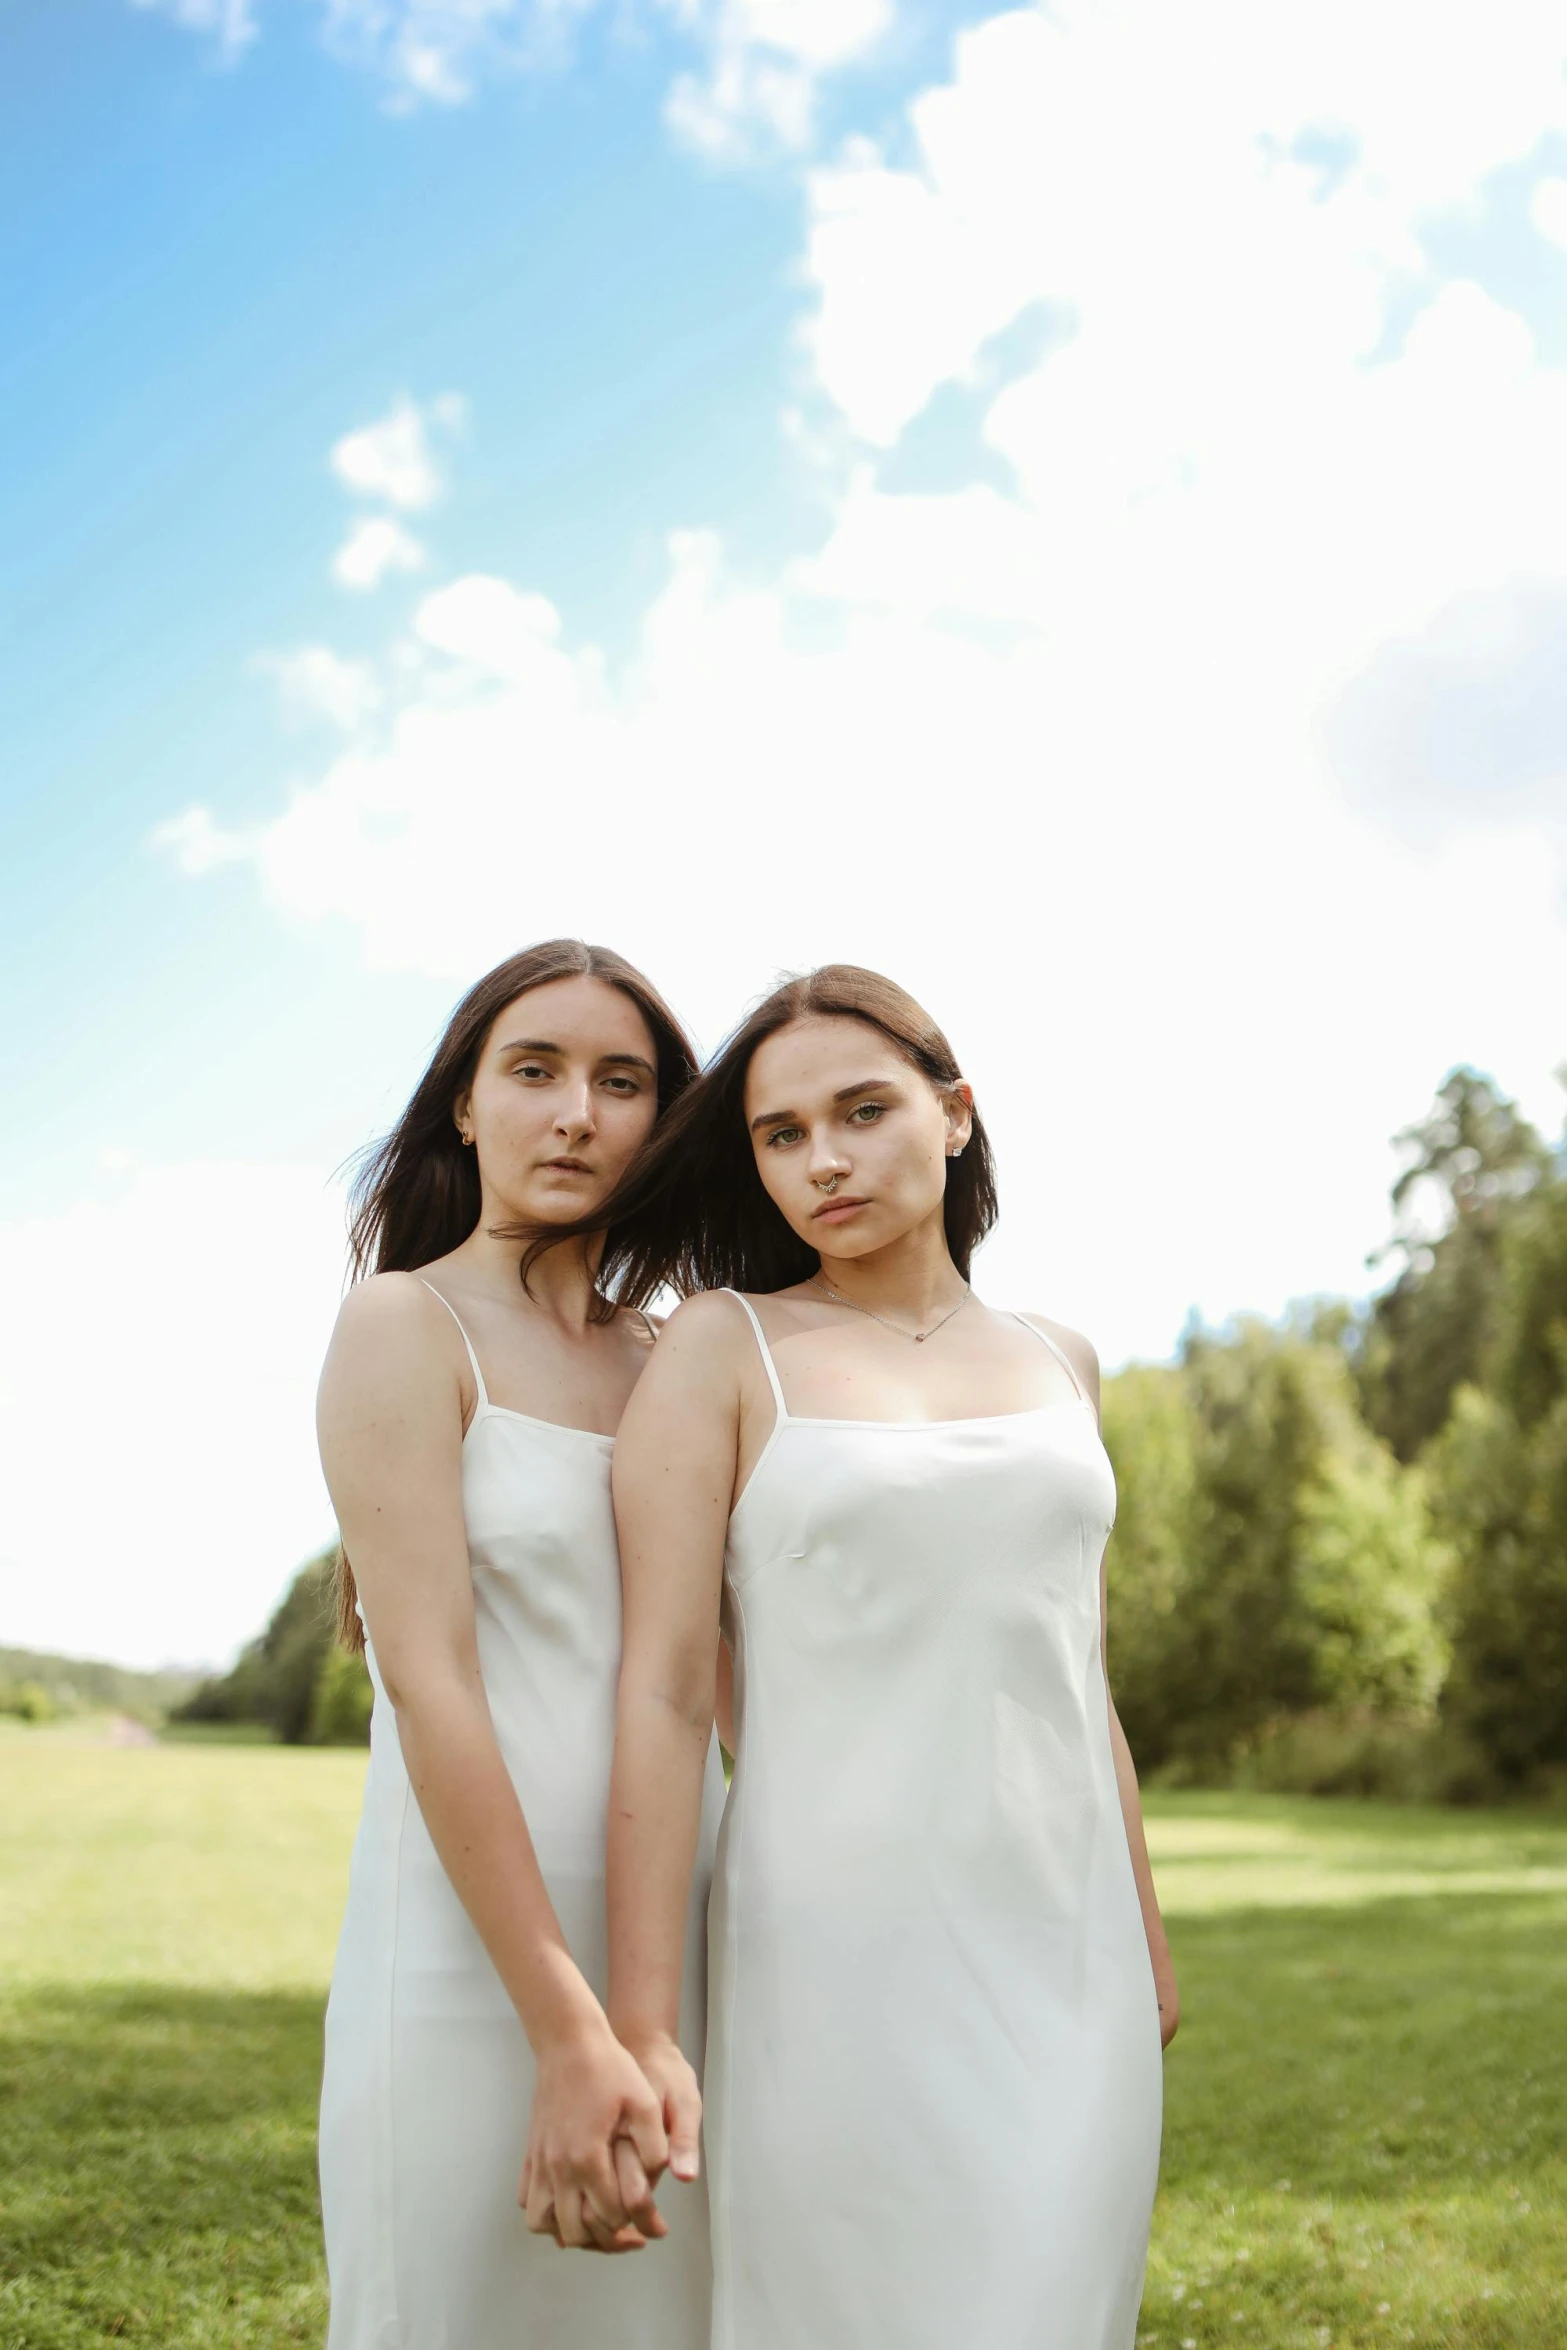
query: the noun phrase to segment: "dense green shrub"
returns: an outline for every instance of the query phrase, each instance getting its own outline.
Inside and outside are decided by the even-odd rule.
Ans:
[[[1134,1366],[1104,1382],[1101,1422],[1119,1485],[1116,1524],[1108,1555],[1108,1654],[1117,1707],[1135,1754],[1159,1761],[1171,1752],[1186,1696],[1172,1667],[1182,1632],[1180,1614],[1190,1556],[1195,1429],[1185,1378],[1180,1368]]]
[[[1483,1798],[1512,1790],[1567,1788],[1567,1166],[1485,1076],[1462,1068],[1450,1074],[1426,1119],[1399,1136],[1408,1160],[1393,1192],[1398,1276],[1368,1308],[1322,1303],[1275,1328],[1256,1321],[1192,1334],[1176,1367],[1127,1371],[1105,1383],[1104,1426],[1121,1493],[1109,1561],[1111,1677],[1134,1754],[1168,1779],[1242,1779],[1261,1788]]]
[[[310,1743],[325,1745],[353,1745],[367,1743],[374,1695],[363,1656],[350,1653],[333,1643],[321,1658],[314,1687],[309,1732]]]
[[[297,1574],[262,1635],[248,1645],[229,1674],[204,1682],[174,1718],[189,1721],[253,1721],[267,1726],[286,1744],[306,1743],[314,1739],[319,1687],[334,1646],[334,1612],[332,1594],[336,1546],[313,1559]],[[346,1690],[352,1686],[352,1675],[344,1675],[344,1691],[332,1693],[332,1742],[343,1742],[349,1735]],[[367,1735],[368,1709],[361,1734]]]
[[[1438,1613],[1447,1555],[1434,1532],[1420,1471],[1402,1467],[1359,1418],[1350,1368],[1341,1346],[1253,1321],[1224,1334],[1194,1333],[1176,1369],[1130,1371],[1106,1383],[1104,1423],[1121,1494],[1109,1565],[1111,1666],[1117,1701],[1134,1750],[1147,1765],[1178,1764],[1187,1776],[1220,1776],[1280,1722],[1318,1711],[1429,1718],[1447,1659]]]
[[[1252,1791],[1422,1802],[1443,1795],[1453,1764],[1439,1724],[1429,1714],[1403,1717],[1365,1708],[1341,1710],[1324,1708],[1274,1720],[1232,1759],[1231,1784]]]
[[[1485,1756],[1503,1788],[1567,1784],[1567,1182],[1544,1188],[1521,1210],[1506,1238],[1502,1292],[1486,1387],[1465,1389],[1434,1452],[1433,1469],[1440,1511],[1458,1557],[1450,1609],[1453,1669],[1443,1696],[1443,1714],[1469,1746]]]
[[[62,1709],[50,1689],[38,1680],[32,1678],[14,1683],[0,1683],[0,1712],[33,1726],[53,1721]]]

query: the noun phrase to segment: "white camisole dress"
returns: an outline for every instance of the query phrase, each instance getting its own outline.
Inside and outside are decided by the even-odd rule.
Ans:
[[[913,1423],[791,1417],[758,1317],[742,1297],[763,1354],[777,1421],[730,1520],[724,1579],[725,1626],[735,1654],[738,1758],[719,1846],[710,1912],[706,2123],[715,2267],[714,2350],[1133,2350],[1159,2156],[1162,2080],[1157,2000],[1114,1769],[1100,1647],[1099,1568],[1114,1513],[1114,1482],[1094,1419],[1060,1350],[1075,1391],[1067,1401],[1002,1417]]]
[[[369,1769],[327,2019],[320,2129],[320,2179],[331,2293],[329,2350],[708,2350],[711,2272],[705,2188],[679,2185],[661,2195],[671,2234],[640,2253],[611,2258],[568,2251],[528,2231],[516,2200],[534,2079],[531,2049],[505,1990],[435,1851],[411,1789],[390,1704],[370,1653],[375,1696]],[[481,1667],[495,1731],[571,1953],[601,2000],[606,1988],[604,1843],[620,1645],[620,1578],[609,1482],[613,1439],[492,1406],[465,1329],[479,1400],[462,1449],[462,1486]],[[707,1762],[701,1846],[692,1894],[681,2024],[682,2047],[700,2071],[705,2029],[704,1915],[724,1783],[715,1741]]]

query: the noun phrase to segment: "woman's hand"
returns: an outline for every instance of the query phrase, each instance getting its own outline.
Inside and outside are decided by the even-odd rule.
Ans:
[[[540,2049],[526,2157],[518,2193],[530,2231],[554,2235],[562,2246],[612,2252],[633,2251],[668,2231],[654,2200],[654,2185],[669,2161],[669,2143],[661,2113],[661,2099],[601,2017]]]
[[[641,2071],[661,2104],[661,2115],[669,2147],[669,2170],[676,2179],[688,2183],[699,2176],[702,2099],[696,2074],[675,2039],[665,2032],[632,2039],[630,2046]]]

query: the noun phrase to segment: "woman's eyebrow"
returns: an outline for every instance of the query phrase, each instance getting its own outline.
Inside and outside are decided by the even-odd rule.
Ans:
[[[515,1052],[531,1052],[561,1058],[567,1057],[564,1048],[556,1042],[540,1039],[525,1038],[510,1040],[499,1048],[502,1053]],[[628,1052],[603,1054],[599,1058],[598,1066],[622,1066],[634,1068],[651,1077],[657,1076],[653,1066],[644,1056]]]
[[[875,1092],[895,1089],[895,1080],[874,1078],[859,1081],[836,1090],[831,1098],[835,1105]],[[798,1122],[799,1113],[789,1110],[760,1113],[750,1121],[750,1130],[754,1132],[766,1126]]]

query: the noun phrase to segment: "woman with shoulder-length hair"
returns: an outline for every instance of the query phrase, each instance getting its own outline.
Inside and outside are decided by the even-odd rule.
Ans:
[[[652,1348],[636,1218],[598,1212],[696,1071],[684,1033],[648,981],[615,953],[567,939],[527,949],[485,976],[459,1004],[403,1116],[360,1174],[351,1231],[355,1274],[324,1368],[318,1409],[322,1457],[343,1538],[342,1630],[367,1652],[375,1695],[365,1801],[327,2017],[319,2163],[331,2293],[330,2350],[704,2350],[711,2265],[704,2200],[688,2192],[667,2224],[649,2186],[665,2166],[694,2177],[696,2144],[609,2029],[605,2014],[604,1831],[621,1621],[609,1464],[620,1414]],[[674,2031],[693,2066],[703,2048],[704,1956],[698,1932],[676,1974]],[[723,1784],[712,1744],[701,1766],[691,1912],[701,1918]],[[665,2235],[655,2263],[562,2261],[556,2243],[625,2252]],[[577,1227],[524,1277],[522,1257],[540,1236]]]
[[[1097,1362],[1086,1340],[1041,1318],[990,1310],[969,1288],[970,1256],[996,1215],[992,1155],[969,1088],[940,1029],[902,989],[866,970],[835,965],[781,987],[750,1016],[675,1110],[624,1194],[643,1235],[640,1274],[706,1290],[674,1314],[624,1418],[614,1476],[625,1610],[608,1860],[611,2022],[673,2111],[695,2113],[699,2088],[677,2034],[684,1927],[714,1702],[713,1626],[721,1614],[735,1661],[737,1758],[713,1886],[706,2121],[715,2265],[714,2350],[1130,2350],[1136,2328],[1161,2127],[1161,2045],[1176,2028],[1176,1993],[1144,1845],[1134,1769],[1105,1684],[1102,1562],[1115,1494],[1097,1423]]]

